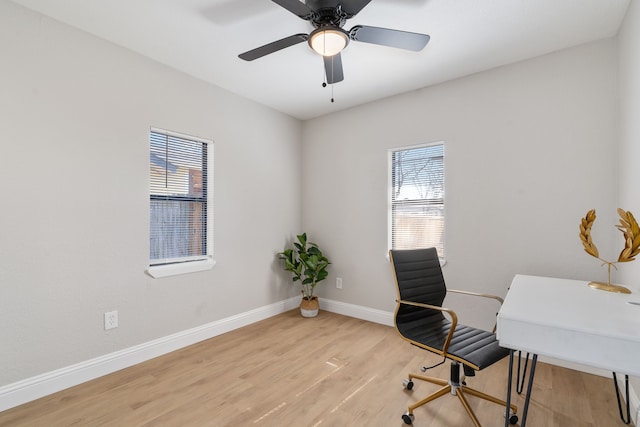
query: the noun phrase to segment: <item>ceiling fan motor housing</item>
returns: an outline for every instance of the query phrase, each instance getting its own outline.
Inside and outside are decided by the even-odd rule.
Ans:
[[[325,26],[330,26],[342,28],[350,17],[342,11],[341,6],[338,6],[334,8],[326,8],[316,9],[314,15],[311,20],[312,24],[317,28]]]

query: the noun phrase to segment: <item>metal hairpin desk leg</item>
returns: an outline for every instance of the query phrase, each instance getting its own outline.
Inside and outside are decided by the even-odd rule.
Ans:
[[[533,354],[530,373],[529,378],[525,400],[521,423],[521,427],[525,427],[527,418],[529,404],[532,391],[533,380],[534,378],[537,361],[537,354]]]
[[[623,414],[622,404],[621,402],[620,393],[617,381],[616,373],[613,371],[613,378],[616,394],[619,412],[621,420],[626,424],[630,424],[631,417],[630,416],[629,388],[629,382],[628,375],[625,375],[625,380],[626,402],[626,420]]]
[[[526,354],[524,369],[521,376],[521,359],[522,351],[518,351],[518,370],[516,392],[521,395],[524,387],[524,381],[526,377],[527,368],[529,359],[529,353]]]
[[[509,427],[511,396],[512,381],[513,373],[513,360],[514,350],[510,350],[509,355],[509,365],[508,378],[507,389],[506,404],[505,423],[505,427]]]
[[[532,386],[537,362],[537,354],[534,354],[532,360],[531,368],[527,390],[521,422],[521,427],[525,427],[527,418],[529,404],[532,390]],[[510,350],[509,357],[509,366],[506,403],[505,423],[505,427],[509,426],[511,395],[513,372],[513,361],[515,350]],[[518,384],[519,394],[522,390],[519,383],[521,378],[518,378]],[[520,376],[520,366],[518,366],[518,377]],[[525,374],[523,372],[522,382],[524,383]],[[520,365],[520,360],[519,360],[518,365]]]
[[[631,418],[630,412],[629,389],[629,382],[628,375],[625,375],[625,390],[626,412],[626,419],[623,410],[623,406],[621,400],[621,395],[617,380],[617,376],[615,372],[613,372],[613,378],[616,394],[619,412],[621,420],[626,424],[630,424]],[[537,354],[533,354],[532,363],[522,416],[521,423],[521,427],[525,427],[528,413],[528,411],[537,361]],[[513,359],[515,351],[511,350],[510,352],[507,397],[507,407],[505,427],[508,427],[509,405],[511,401],[511,390],[513,363]],[[519,352],[518,371],[518,381],[517,390],[518,394],[522,392],[522,387],[520,383],[520,354]],[[524,378],[526,374],[526,364],[522,377],[522,383],[524,383]]]

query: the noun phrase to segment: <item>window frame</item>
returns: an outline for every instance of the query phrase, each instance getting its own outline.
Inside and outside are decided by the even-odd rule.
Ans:
[[[395,147],[388,149],[388,179],[387,177],[388,189],[387,199],[388,207],[387,250],[393,249],[393,209],[394,205],[393,196],[394,189],[393,174],[393,156],[395,152],[417,149],[436,146],[442,146],[443,154],[443,185],[446,186],[446,156],[445,152],[446,146],[445,141],[436,141],[406,146]],[[438,254],[442,265],[446,265],[446,255],[445,246],[446,240],[445,236],[446,226],[446,195],[444,192],[441,205],[443,210],[442,242],[443,252]]]
[[[148,258],[148,265],[147,274],[154,278],[159,278],[202,271],[211,270],[215,264],[213,248],[213,191],[214,141],[212,140],[158,128],[150,127],[147,139],[150,148],[150,139],[151,133],[158,133],[169,136],[207,144],[206,161],[206,185],[207,189],[206,194],[206,210],[205,214],[206,220],[206,246],[204,255],[191,258],[173,258],[172,262],[154,265],[147,250]],[[152,196],[149,183],[148,198],[150,213]],[[147,241],[150,246],[150,222],[147,228],[149,233]]]

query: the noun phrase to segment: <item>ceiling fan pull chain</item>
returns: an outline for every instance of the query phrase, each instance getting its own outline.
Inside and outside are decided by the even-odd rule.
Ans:
[[[322,87],[325,88],[327,86],[327,82],[325,70],[324,72],[324,69],[322,73],[323,79]]]
[[[334,103],[334,87],[335,83],[334,76],[334,56],[331,57],[331,72],[332,76],[331,81],[332,81],[331,88],[332,94],[331,99],[331,103]]]

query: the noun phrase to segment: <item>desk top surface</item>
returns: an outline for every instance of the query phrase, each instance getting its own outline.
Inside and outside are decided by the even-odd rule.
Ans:
[[[630,294],[609,292],[591,288],[586,281],[582,281],[521,275],[516,275],[512,283],[499,314],[503,318],[507,318],[535,324],[558,326],[562,328],[623,338],[640,341],[640,305],[629,304],[629,302],[640,302],[640,295],[637,291]]]
[[[582,281],[521,275],[516,275],[498,315],[497,335],[501,345],[509,348],[526,350],[536,353],[608,369],[623,365],[629,374],[640,374],[640,306],[628,302],[640,302],[640,293],[634,289],[631,294],[614,293],[591,288],[586,281]]]

